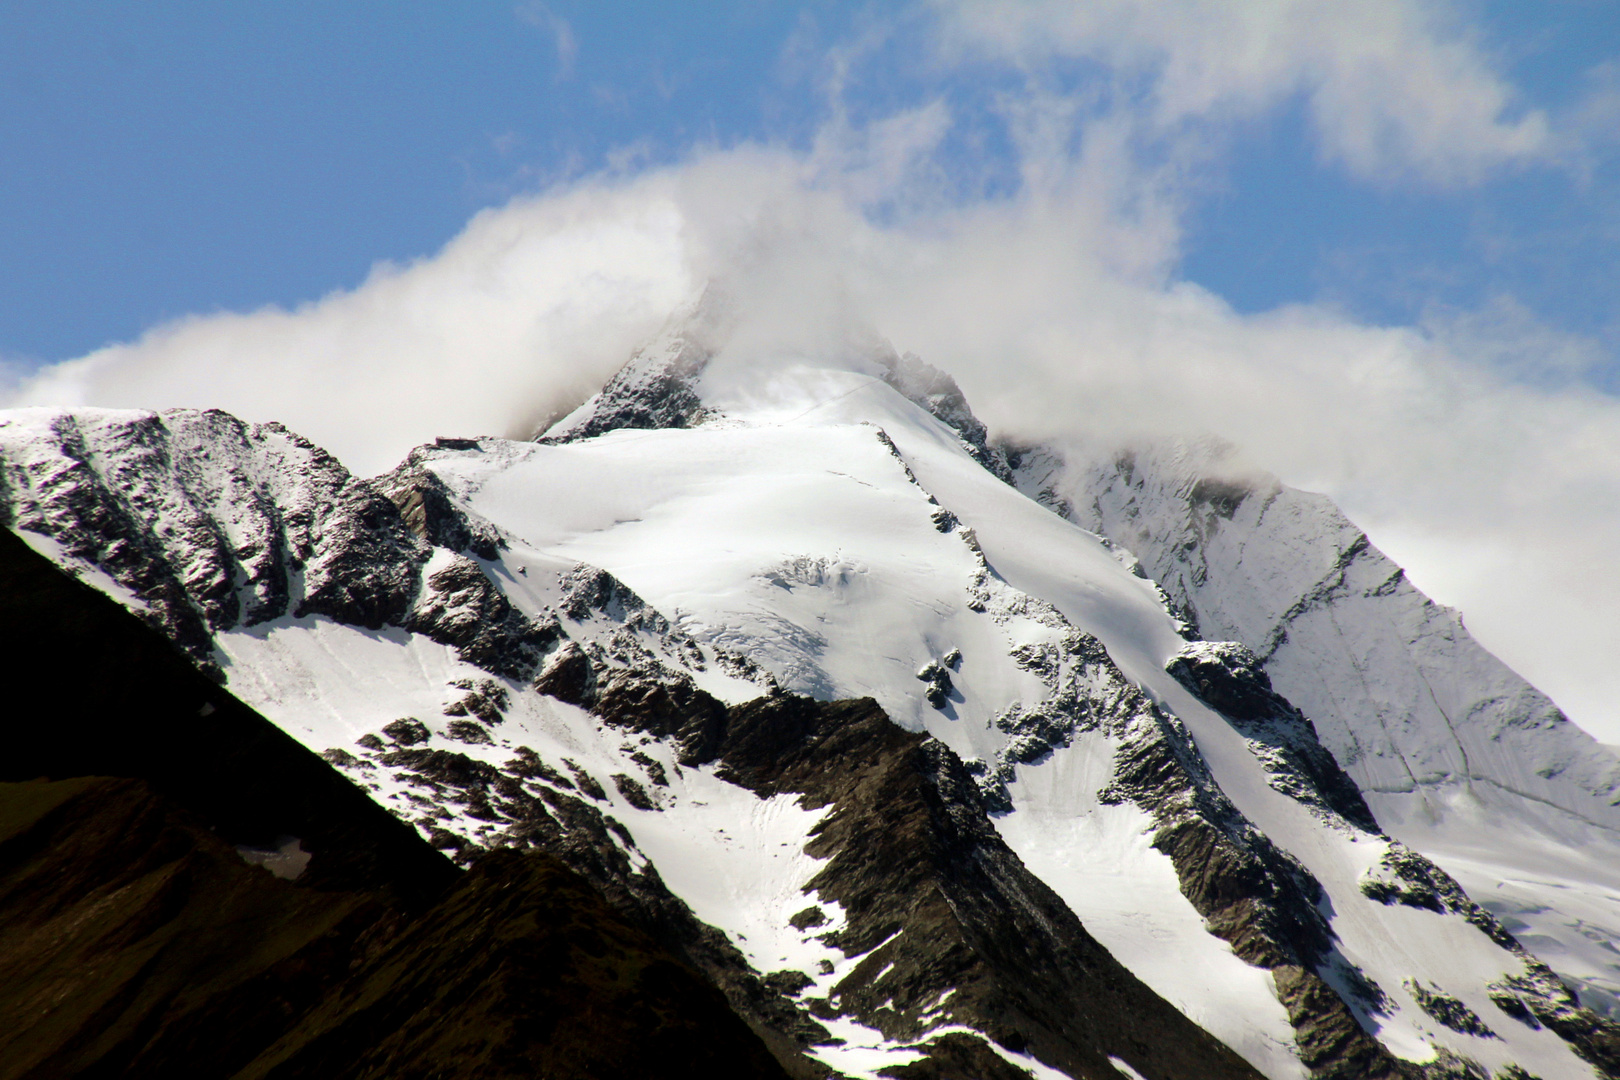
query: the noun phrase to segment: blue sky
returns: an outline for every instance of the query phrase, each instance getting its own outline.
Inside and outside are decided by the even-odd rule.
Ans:
[[[1612,570],[1620,527],[1620,12],[1614,0],[1087,0],[919,0],[907,3],[296,2],[246,4],[13,0],[0,8],[0,389],[7,405],[220,406],[252,420],[282,420],[370,475],[436,434],[524,433],[540,415],[589,391],[707,279],[730,281],[778,354],[827,348],[828,327],[859,319],[953,373],[992,428],[1091,446],[1146,436],[1217,434],[1290,483],[1329,494],[1434,597],[1461,608],[1475,633],[1591,729],[1620,743],[1620,577]]]
[[[38,360],[63,360],[185,313],[295,303],[359,282],[378,259],[405,260],[437,251],[480,207],[604,163],[609,153],[642,142],[666,156],[693,142],[801,134],[812,102],[782,81],[782,53],[800,18],[791,6],[713,5],[701,17],[673,17],[678,4],[532,5],[433,2],[245,4],[24,2],[0,6],[0,354]],[[577,53],[559,45],[551,12],[567,20]]]

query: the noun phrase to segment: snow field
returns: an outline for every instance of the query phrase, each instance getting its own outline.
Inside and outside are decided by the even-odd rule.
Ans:
[[[1099,733],[1088,733],[1037,766],[1018,765],[1013,794],[1015,811],[993,819],[1000,833],[1029,869],[1057,892],[1094,938],[1147,985],[1273,1080],[1303,1080],[1305,1073],[1294,1051],[1293,1029],[1266,972],[1239,959],[1227,943],[1208,933],[1199,914],[1186,902],[1170,859],[1151,846],[1152,826],[1149,814],[1130,804],[1103,805],[1094,796],[1113,776],[1114,747]]]

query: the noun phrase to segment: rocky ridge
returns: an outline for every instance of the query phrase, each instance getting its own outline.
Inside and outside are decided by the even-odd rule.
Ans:
[[[0,797],[0,1076],[480,1076],[593,1076],[780,1075],[767,1051],[705,981],[615,914],[585,882],[543,852],[507,852],[463,876],[442,855],[308,750],[200,673],[175,647],[109,598],[68,578],[9,531],[0,531],[0,656],[11,707]],[[86,655],[97,657],[97,678],[82,677]]]
[[[1471,782],[1486,783],[1550,803],[1606,828],[1620,828],[1620,762],[1572,724],[1549,701],[1471,639],[1455,614],[1431,602],[1326,498],[1288,488],[1273,477],[1235,467],[1232,448],[1216,442],[1175,442],[1071,463],[1053,447],[1016,452],[1018,488],[1127,551],[1163,589],[1202,639],[1237,641],[1253,652],[1278,690],[1312,719],[1326,745],[1375,804],[1421,789]],[[1378,664],[1379,685],[1368,685],[1356,664]]]
[[[1620,929],[1604,917],[1606,892],[1583,897],[1583,890],[1620,888],[1620,877],[1592,883],[1590,851],[1620,851],[1620,760],[1565,718],[1553,703],[1474,642],[1456,614],[1430,601],[1326,498],[1288,488],[1275,478],[1237,464],[1232,447],[1209,441],[1164,443],[1104,454],[1031,447],[1013,452],[1018,488],[1081,526],[1105,536],[1165,589],[1172,605],[1205,637],[1240,642],[1279,692],[1303,711],[1383,824],[1412,845],[1471,874],[1468,887],[1530,939],[1595,1008],[1620,1016],[1620,965],[1612,960]],[[1535,896],[1495,886],[1522,873],[1513,860],[1528,860],[1532,879],[1553,873],[1558,885]],[[1527,854],[1481,855],[1471,838],[1485,833],[1522,844]]]

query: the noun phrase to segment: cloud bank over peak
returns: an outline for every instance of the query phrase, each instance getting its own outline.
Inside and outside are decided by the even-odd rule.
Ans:
[[[861,326],[953,373],[986,423],[1006,433],[1096,445],[1164,434],[1220,435],[1290,483],[1329,493],[1437,598],[1461,606],[1479,637],[1605,740],[1620,741],[1620,674],[1613,674],[1620,629],[1596,614],[1620,606],[1620,574],[1606,572],[1620,528],[1620,403],[1577,378],[1596,346],[1545,327],[1508,296],[1485,311],[1440,313],[1420,326],[1365,325],[1326,305],[1296,305],[1248,316],[1177,274],[1186,212],[1218,166],[1222,132],[1297,99],[1306,102],[1322,157],[1376,183],[1468,184],[1493,169],[1560,162],[1567,146],[1540,113],[1516,108],[1514,92],[1456,21],[1422,3],[1323,5],[1108,1],[1094,4],[931,4],[871,28],[868,41],[825,50],[826,122],[802,143],[695,148],[674,163],[594,174],[480,213],[440,252],[405,266],[378,265],[364,283],[294,309],[193,316],[39,373],[9,403],[221,407],[253,420],[278,419],[330,449],[362,475],[384,470],[434,435],[527,434],[540,418],[585,396],[710,280],[724,281],[743,314],[729,360],[834,353]],[[877,107],[863,89],[900,40],[917,73],[911,94]],[[1015,177],[993,182],[973,146],[991,136],[1009,146]]]

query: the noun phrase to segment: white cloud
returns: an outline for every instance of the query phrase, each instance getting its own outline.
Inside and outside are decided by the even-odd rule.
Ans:
[[[363,285],[295,309],[192,317],[158,327],[131,344],[115,345],[47,369],[22,391],[22,400],[164,406],[219,406],[253,420],[280,419],[337,453],[352,468],[368,474],[391,466],[412,446],[440,433],[517,431],[556,403],[589,390],[690,291],[681,211],[658,183],[625,189],[585,186],[551,196],[518,200],[499,210],[480,213],[440,254],[405,267],[379,264]]]
[[[1476,181],[1494,167],[1548,156],[1556,149],[1543,113],[1517,110],[1514,89],[1493,70],[1489,57],[1443,4],[1416,0],[1359,0],[1353,3],[1323,3],[1315,0],[1130,0],[939,0],[941,47],[959,56],[1013,62],[1031,73],[1044,73],[1054,60],[1092,60],[1112,71],[1118,95],[1144,97],[1144,118],[1161,134],[1196,121],[1224,121],[1269,110],[1295,95],[1303,95],[1324,156],[1367,178],[1392,182],[1415,177],[1445,185]]]
[[[699,152],[676,166],[583,181],[480,214],[443,252],[405,268],[381,267],[361,286],[298,309],[190,318],[46,371],[17,399],[140,406],[215,405],[254,419],[283,419],[365,473],[380,471],[435,434],[525,432],[544,412],[593,388],[669,313],[714,275],[729,279],[749,314],[735,351],[758,356],[843,348],[847,327],[865,323],[955,374],[991,425],[1037,436],[1112,438],[1144,433],[1211,431],[1239,443],[1287,481],[1330,493],[1444,601],[1461,606],[1478,634],[1602,736],[1620,742],[1620,625],[1600,614],[1620,608],[1620,578],[1609,563],[1620,528],[1620,401],[1583,388],[1578,376],[1593,347],[1549,330],[1507,297],[1479,312],[1435,312],[1422,327],[1370,327],[1316,305],[1241,316],[1211,292],[1175,279],[1187,160],[1139,154],[1142,126],[1212,121],[1297,91],[1310,96],[1327,151],[1360,170],[1451,182],[1541,150],[1536,119],[1505,120],[1510,93],[1460,34],[1444,35],[1412,5],[1313,5],[1326,30],[1290,5],[1184,3],[951,8],[940,30],[944,45],[979,32],[977,51],[1037,67],[1057,51],[1103,57],[1119,76],[1146,79],[1137,107],[1101,109],[1042,85],[1003,104],[1026,183],[1010,197],[952,202],[939,151],[955,120],[942,101],[928,100],[864,126],[837,114],[808,152],[754,146]],[[1039,14],[1050,42],[1031,46]]]

